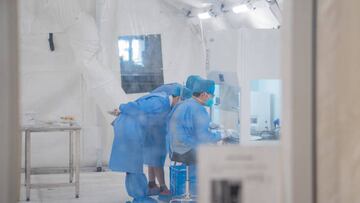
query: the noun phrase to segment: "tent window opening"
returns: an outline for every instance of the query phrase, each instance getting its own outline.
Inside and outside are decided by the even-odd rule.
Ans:
[[[121,75],[122,81],[122,87],[126,93],[141,93],[148,92],[161,85],[164,84],[163,73],[162,51],[161,48],[161,38],[160,34],[155,34],[153,35],[140,35],[124,36],[120,36],[118,40],[119,55]]]
[[[144,45],[144,40],[133,39],[131,45],[132,43],[132,59],[135,65],[136,64],[142,66],[144,66],[143,62],[142,53],[144,52],[144,48],[145,44]]]
[[[127,61],[129,61],[129,41],[125,40],[119,40],[118,44],[119,50],[119,56],[122,60]]]

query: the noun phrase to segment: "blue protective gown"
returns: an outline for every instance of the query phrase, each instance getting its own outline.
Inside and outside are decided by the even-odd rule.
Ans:
[[[166,124],[168,115],[171,109],[170,101],[168,99],[167,102],[163,102],[162,105],[159,105],[157,113],[153,113],[148,115],[146,126],[144,128],[145,139],[144,146],[144,164],[153,167],[163,167],[165,162],[167,152],[166,145]]]
[[[166,84],[162,85],[151,91],[151,93],[155,93],[164,92],[168,95],[170,96],[171,95],[176,96],[180,96],[182,85],[181,85],[178,83],[168,83],[170,84]]]
[[[214,143],[218,142],[221,138],[220,133],[214,133],[209,130],[210,117],[205,107],[198,103],[195,99],[191,98],[182,102],[178,104],[174,107],[169,115],[167,127],[167,139],[169,140],[171,152],[176,152],[182,154],[187,152],[192,149],[196,149],[199,144]],[[192,195],[196,195],[196,165],[190,165],[190,191]]]
[[[192,149],[196,149],[199,144],[215,143],[221,139],[220,133],[214,133],[209,130],[210,117],[205,107],[196,101],[196,100],[192,98],[182,102],[175,106],[169,116],[168,127],[167,125],[170,144],[171,150],[180,154],[184,154]]]
[[[149,153],[146,149],[146,146],[153,142],[158,144],[159,140],[154,140],[144,137],[148,136],[147,132],[159,127],[158,118],[166,117],[170,110],[170,102],[167,94],[163,93],[154,93],[142,97],[133,102],[120,105],[120,114],[116,119],[113,124],[115,134],[109,164],[109,168],[114,171],[126,172],[126,186],[128,194],[136,199],[140,199],[145,198],[147,189],[147,181],[145,175],[143,174],[144,152]],[[164,150],[154,150],[154,152],[150,151],[151,155],[156,154],[157,156],[161,152],[165,153],[164,158],[166,155],[165,144],[164,145]],[[163,141],[165,143],[165,132],[164,134]]]
[[[162,133],[164,150],[154,150],[156,155],[161,152],[166,154],[165,141],[165,119],[170,110],[170,102],[168,96],[164,93],[154,93],[142,97],[133,102],[128,102],[130,103],[120,105],[120,116],[115,119],[114,126],[115,135],[109,164],[110,170],[117,171],[135,173],[143,173],[144,155],[144,148],[152,144],[161,144],[161,136],[156,136],[160,133]]]
[[[140,174],[128,173],[126,175],[125,183],[127,191],[129,195],[129,196],[134,197],[134,201],[133,199],[132,203],[157,203],[157,201],[147,196],[147,179],[145,175],[144,174]]]

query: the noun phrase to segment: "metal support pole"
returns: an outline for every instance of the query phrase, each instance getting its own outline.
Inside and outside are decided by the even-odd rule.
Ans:
[[[69,131],[69,182],[71,183],[73,182],[74,172],[74,162],[73,141],[73,131]]]
[[[76,131],[75,140],[75,197],[78,198],[79,198],[79,190],[80,184],[79,186],[80,180],[80,131],[78,130]]]
[[[25,180],[24,183],[26,187],[27,183],[26,185],[27,179],[27,167],[26,169],[27,163],[27,146],[26,141],[27,143],[27,139],[26,132],[24,136],[25,140],[25,145],[24,143],[25,147],[24,152],[25,153],[24,160],[25,163],[24,164]]]
[[[31,181],[31,153],[30,155],[31,149],[31,135],[30,131],[25,131],[25,148],[26,150],[25,155],[26,153],[25,161],[26,175],[25,173],[26,181],[25,180],[26,187],[26,200],[29,201],[30,201],[30,197]]]

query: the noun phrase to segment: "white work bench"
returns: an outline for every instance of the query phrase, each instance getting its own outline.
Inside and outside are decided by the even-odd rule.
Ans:
[[[26,196],[26,200],[30,202],[30,192],[31,188],[51,188],[60,187],[75,186],[75,197],[79,198],[80,172],[80,134],[81,128],[78,124],[74,122],[58,123],[52,123],[40,122],[42,123],[30,124],[22,126],[22,131],[25,132],[25,176]],[[51,132],[68,132],[69,138],[69,182],[60,183],[42,184],[31,184],[31,137],[33,132],[40,133],[48,133],[50,137]]]

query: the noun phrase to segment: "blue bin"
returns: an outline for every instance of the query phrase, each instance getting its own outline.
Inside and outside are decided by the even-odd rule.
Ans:
[[[171,166],[170,167],[170,189],[172,196],[179,196],[185,193],[186,172],[186,166],[184,165],[173,165]]]

